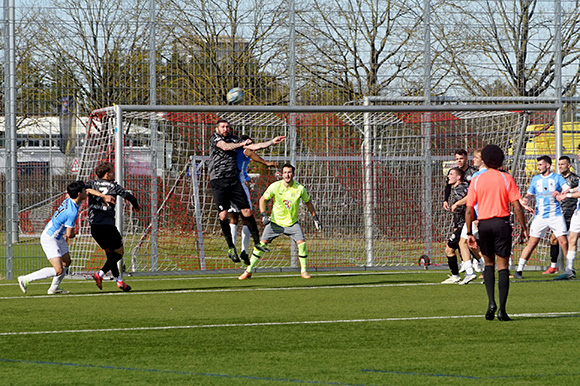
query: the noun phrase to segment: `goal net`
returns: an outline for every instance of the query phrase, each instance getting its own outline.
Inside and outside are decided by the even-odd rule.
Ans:
[[[254,111],[216,113],[191,111],[186,106],[152,112],[134,110],[124,105],[122,110],[111,107],[95,111],[90,117],[80,165],[79,179],[94,178],[94,168],[102,161],[116,162],[118,144],[122,142],[122,185],[139,199],[142,210],[136,214],[126,203],[121,211],[126,270],[133,272],[211,270],[242,268],[227,257],[227,247],[222,235],[210,187],[208,169],[209,139],[219,118],[228,119],[237,135],[247,134],[259,143],[278,135],[295,136],[295,149],[290,140],[258,152],[263,158],[281,165],[291,159],[296,161],[296,180],[305,186],[324,226],[323,231],[318,234],[304,205],[300,206],[300,222],[306,235],[309,264],[312,268],[402,266],[416,265],[421,255],[427,253],[433,263],[445,263],[443,248],[451,230],[452,214],[444,211],[442,203],[446,172],[453,162],[455,148],[467,149],[471,161],[473,151],[491,143],[499,145],[507,155],[506,166],[524,193],[535,170],[535,158],[541,154],[554,155],[552,111],[503,111],[499,110],[475,111],[450,110],[443,112],[314,112],[290,113]],[[83,273],[97,270],[104,262],[104,254],[91,238],[85,214],[80,217],[80,235],[72,245],[74,273]],[[282,269],[296,267],[295,252],[288,237],[280,237],[273,242],[271,252],[264,254],[258,268]],[[250,163],[249,172],[253,177],[249,184],[252,204],[256,208],[259,197],[276,178],[276,171],[257,163]],[[539,249],[531,263],[538,264],[548,259]],[[552,141],[538,141],[551,136]],[[519,255],[520,246],[513,253]]]

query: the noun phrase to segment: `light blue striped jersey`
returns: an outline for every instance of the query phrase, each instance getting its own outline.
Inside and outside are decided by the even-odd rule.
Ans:
[[[251,159],[244,154],[244,149],[242,148],[238,148],[237,151],[236,161],[237,163],[237,167],[239,171],[239,178],[242,183],[244,183],[251,180],[247,172],[247,170]]]
[[[59,207],[46,226],[44,232],[50,236],[58,240],[65,234],[67,227],[74,228],[79,212],[79,207],[75,201],[70,198],[66,198]]]
[[[564,178],[559,174],[552,173],[546,177],[539,174],[533,177],[527,193],[536,196],[536,202],[535,217],[549,218],[563,215],[561,209],[560,203],[552,195],[554,191],[561,192],[569,188],[569,186]]]

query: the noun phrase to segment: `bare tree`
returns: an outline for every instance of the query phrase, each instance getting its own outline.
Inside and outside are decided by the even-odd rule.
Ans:
[[[55,95],[73,95],[85,113],[93,109],[121,102],[139,104],[146,103],[148,99],[148,75],[147,28],[148,14],[145,0],[53,0],[52,7],[42,9],[42,14],[36,20],[36,27],[39,32],[38,37],[33,43],[35,56],[44,63],[47,69],[47,78],[51,83],[51,89]]]
[[[165,58],[168,68],[164,86],[174,89],[173,85],[180,84],[182,94],[178,99],[182,99],[188,103],[223,103],[226,92],[233,87],[242,87],[246,92],[246,102],[264,104],[279,103],[283,97],[280,91],[281,82],[286,72],[282,53],[286,47],[285,35],[282,31],[285,7],[281,4],[264,0],[210,0],[195,2],[174,0],[171,6],[173,19],[180,22],[164,26],[170,28],[166,33],[170,36],[172,51]]]
[[[434,13],[436,27],[433,35],[437,43],[438,58],[442,67],[450,72],[449,83],[457,87],[460,94],[466,91],[474,95],[540,96],[552,87],[555,75],[554,28],[553,3],[534,0],[505,1],[499,0],[488,0],[479,2],[467,1],[449,1],[441,4]],[[574,2],[570,3],[563,2],[562,6],[569,6],[563,9],[562,26],[562,69],[570,68],[573,74],[563,81],[563,95],[575,92],[579,77],[578,62],[580,58],[580,10]]]
[[[422,34],[422,4],[409,0],[405,1],[353,0],[344,1],[340,0],[312,0],[301,5],[299,14],[300,24],[297,31],[300,37],[299,64],[301,71],[318,88],[332,88],[351,100],[359,98],[364,95],[382,95],[394,92],[400,95],[400,86],[422,58],[422,51],[417,40]]]

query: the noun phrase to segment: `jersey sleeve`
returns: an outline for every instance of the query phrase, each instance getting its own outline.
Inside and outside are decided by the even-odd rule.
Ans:
[[[267,188],[263,195],[264,199],[268,200],[272,198],[274,196],[275,190],[275,183],[273,183]]]
[[[467,200],[466,205],[470,207],[474,207],[477,202],[477,194],[476,190],[477,180],[479,176],[476,176],[472,181],[469,186],[467,193]]]
[[[507,175],[506,177],[508,180],[508,198],[510,202],[513,202],[518,200],[521,199],[521,195],[519,189],[516,184],[515,181],[511,175]]]
[[[301,193],[300,197],[304,203],[308,203],[310,200],[310,198],[305,188],[302,185],[301,189]]]
[[[64,223],[65,227],[69,228],[73,228],[75,227],[78,216],[78,208],[74,208],[74,209],[69,207],[67,211],[66,219]]]
[[[564,191],[571,188],[570,187],[570,186],[566,180],[562,175],[558,175],[558,181],[560,185],[561,189],[560,191]]]

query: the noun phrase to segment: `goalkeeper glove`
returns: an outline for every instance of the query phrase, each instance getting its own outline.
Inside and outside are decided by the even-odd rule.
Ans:
[[[265,213],[267,212],[263,212],[261,213],[262,221],[263,225],[268,225],[270,222],[270,217]]]
[[[317,215],[314,215],[313,218],[314,223],[316,228],[319,232],[322,231],[322,225]]]

